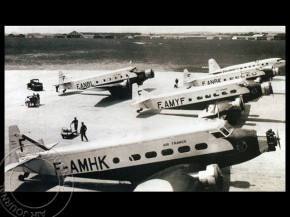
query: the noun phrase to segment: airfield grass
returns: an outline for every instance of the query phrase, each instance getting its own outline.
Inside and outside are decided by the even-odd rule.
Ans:
[[[5,70],[27,69],[31,70],[36,69],[102,69],[112,69],[124,66],[128,66],[131,60],[137,67],[152,68],[162,71],[183,71],[186,67],[189,71],[196,72],[206,72],[209,70],[202,67],[208,66],[208,59],[214,58],[221,67],[262,59],[274,57],[279,57],[285,59],[285,41],[250,41],[228,40],[175,39],[164,39],[160,38],[154,39],[76,39],[50,38],[13,38],[5,37]]]

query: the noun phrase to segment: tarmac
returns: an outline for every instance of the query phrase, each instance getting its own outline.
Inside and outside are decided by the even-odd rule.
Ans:
[[[75,116],[81,122],[85,122],[88,129],[87,134],[89,141],[95,141],[100,144],[109,142],[123,137],[129,137],[136,134],[151,134],[158,133],[158,130],[163,129],[186,127],[198,123],[197,111],[176,111],[164,110],[160,113],[149,111],[138,114],[135,107],[130,106],[134,101],[130,99],[122,100],[113,98],[108,91],[98,92],[87,91],[82,93],[75,91],[68,91],[64,94],[56,92],[53,85],[58,83],[58,70],[5,70],[5,155],[9,149],[8,129],[9,125],[18,125],[21,132],[36,140],[42,137],[47,144],[59,142],[58,146],[66,146],[77,143],[84,146],[87,142],[82,142],[79,135],[72,139],[61,139],[61,127],[69,127]],[[271,80],[275,96],[263,96],[256,102],[247,103],[246,109],[236,127],[256,130],[258,135],[263,135],[270,128],[279,133],[281,148],[273,152],[265,153],[249,161],[223,169],[224,179],[224,191],[286,191],[285,176],[285,128],[286,122],[285,111],[285,76],[277,76]],[[62,186],[54,185],[39,180],[35,174],[30,174],[26,181],[22,182],[18,181],[19,172],[8,172],[5,176],[5,191],[128,191],[132,190],[130,183],[79,178],[67,178]],[[183,74],[179,72],[155,72],[155,78],[145,81],[143,86],[153,93],[173,90],[175,78],[179,78],[179,87],[183,81]],[[45,90],[36,92],[40,94],[40,106],[36,108],[28,108],[24,103],[27,96],[32,95],[33,91],[27,89],[26,85],[32,78],[38,78],[43,84]],[[69,77],[76,78],[105,72],[103,71],[62,70]],[[206,75],[203,73],[194,73],[196,77]]]

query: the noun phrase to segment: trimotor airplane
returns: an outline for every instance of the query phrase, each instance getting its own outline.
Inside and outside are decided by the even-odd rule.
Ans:
[[[273,94],[272,86],[270,82],[265,82],[261,84],[253,82],[251,83],[240,78],[239,80],[227,81],[213,85],[207,86],[196,87],[188,89],[183,89],[157,95],[151,95],[138,87],[139,89],[136,88],[136,84],[133,85],[134,92],[138,92],[134,95],[135,102],[131,105],[140,108],[137,112],[147,109],[159,110],[164,109],[170,109],[174,108],[177,109],[204,110],[198,117],[211,118],[221,116],[226,119],[231,123],[235,122],[238,118],[240,114],[244,109],[244,103],[258,98],[264,95]]]
[[[259,77],[259,80],[268,80],[280,74],[279,72],[279,68],[285,66],[285,61],[280,58],[270,58],[268,59],[258,60],[251,62],[235,65],[223,68],[220,68],[220,67],[214,59],[209,59],[208,63],[209,67],[209,74],[227,73],[229,72],[238,71],[243,72],[244,70],[244,76],[248,69],[250,71],[255,71],[255,70],[259,71],[263,71],[265,74]]]
[[[32,173],[36,173],[42,177],[44,181],[49,177],[54,177],[63,181],[67,176],[92,178],[109,180],[130,181],[138,192],[144,190],[150,191],[154,190],[163,191],[167,190],[182,191],[200,191],[205,189],[210,185],[222,187],[222,176],[219,168],[241,163],[252,159],[267,151],[275,151],[279,140],[275,135],[257,136],[256,130],[240,129],[235,129],[224,120],[218,119],[203,120],[191,127],[158,130],[158,133],[136,135],[115,141],[109,145],[91,141],[85,144],[74,144],[67,146],[55,146],[55,144],[48,146],[36,141],[21,133],[17,125],[9,126],[9,134],[10,164],[5,167],[5,171],[25,172],[18,177],[21,182]],[[31,146],[41,149],[35,152],[28,150]],[[158,181],[158,185],[151,184]],[[156,185],[159,189],[154,189]]]
[[[132,84],[136,83],[142,85],[144,81],[150,78],[154,78],[155,73],[152,69],[146,70],[139,70],[135,67],[129,67],[120,69],[109,72],[104,73],[93,77],[85,78],[77,80],[71,80],[66,77],[63,72],[59,72],[59,84],[55,85],[57,93],[59,88],[63,89],[63,93],[68,89],[81,90],[85,90],[89,88],[91,90],[108,90],[111,94],[113,96],[121,97],[132,96]]]

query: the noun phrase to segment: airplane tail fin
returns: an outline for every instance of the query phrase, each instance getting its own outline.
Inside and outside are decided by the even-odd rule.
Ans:
[[[9,126],[9,159],[10,163],[14,163],[19,161],[19,158],[24,156],[29,153],[33,151],[34,152],[45,151],[49,150],[53,147],[59,143],[48,144],[50,145],[45,145],[43,139],[40,139],[37,141],[34,140],[20,132],[20,131],[17,125],[11,125],[13,126]],[[31,145],[34,145],[31,147],[35,148],[32,150],[28,150]]]
[[[132,95],[132,99],[137,102],[139,101],[143,101],[147,99],[149,94],[149,92],[145,90],[144,90],[142,85],[137,85],[135,82],[132,86],[132,90],[133,94]]]
[[[59,84],[65,83],[66,77],[62,71],[59,71]]]
[[[20,146],[19,135],[20,135],[20,131],[17,125],[11,125],[13,126],[9,126],[9,158],[9,162],[12,163],[18,162],[19,157],[18,153],[22,151],[18,150]],[[22,150],[23,152],[23,149]]]
[[[183,85],[186,85],[188,81],[191,76],[191,75],[186,68],[185,70],[184,68],[183,77]]]
[[[216,71],[222,69],[220,67],[214,59],[210,59],[208,60],[209,70],[209,74],[212,74]]]

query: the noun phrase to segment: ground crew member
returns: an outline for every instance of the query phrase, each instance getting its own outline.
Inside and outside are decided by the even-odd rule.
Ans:
[[[177,77],[175,80],[175,83],[174,88],[178,88],[178,83],[179,81]]]
[[[77,133],[78,127],[78,121],[76,117],[75,117],[73,121],[72,120],[71,124],[74,124],[74,128]]]
[[[87,128],[85,124],[84,126],[84,122],[81,122],[82,125],[80,129],[81,139],[83,142],[83,138],[84,136],[87,142],[88,140],[86,136],[86,132]]]
[[[38,102],[40,105],[40,96],[37,92],[36,97],[38,98]]]

